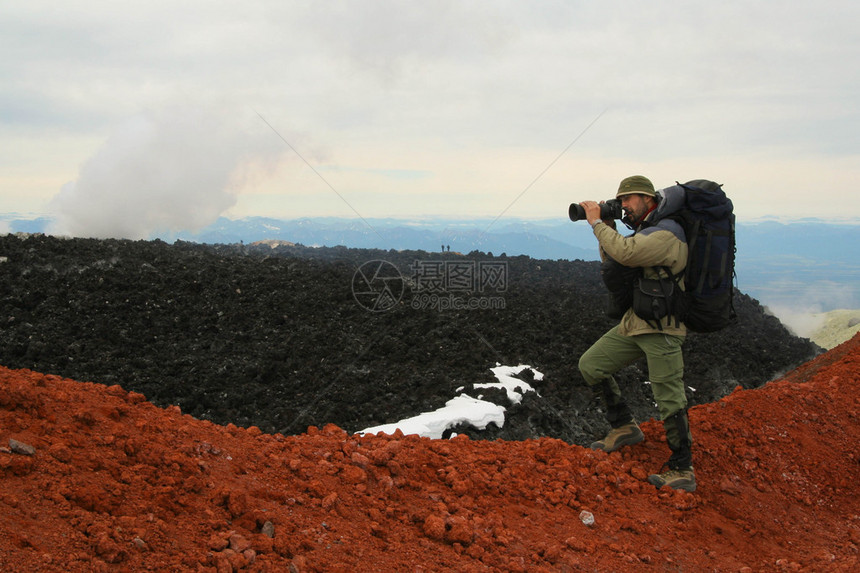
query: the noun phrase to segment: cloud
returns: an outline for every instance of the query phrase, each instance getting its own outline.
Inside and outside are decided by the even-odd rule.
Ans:
[[[77,180],[67,183],[53,199],[52,206],[56,221],[51,233],[83,237],[142,239],[160,231],[196,230],[214,222],[219,215],[234,205],[246,173],[243,168],[252,160],[259,166],[264,147],[259,142],[261,130],[246,130],[237,110],[229,108],[179,105],[145,113],[128,120],[118,127],[98,152],[82,165]]]
[[[860,5],[845,0],[805,5],[729,1],[720,3],[634,2],[591,3],[435,0],[425,4],[380,0],[324,3],[214,0],[178,3],[157,0],[122,6],[89,1],[68,9],[49,9],[47,1],[9,3],[0,10],[0,68],[5,91],[0,97],[0,164],[6,177],[0,199],[29,203],[28,210],[44,212],[44,199],[75,174],[74,167],[118,120],[186,95],[212,94],[256,108],[276,127],[311,134],[328,156],[316,158],[310,145],[299,141],[298,149],[343,193],[366,193],[368,203],[354,203],[361,212],[423,209],[454,190],[458,199],[438,208],[449,211],[462,208],[460,198],[472,194],[490,216],[499,208],[480,196],[485,192],[511,199],[604,109],[606,113],[529,194],[529,203],[540,216],[558,210],[554,196],[601,196],[626,173],[642,172],[667,181],[704,176],[724,181],[747,197],[738,207],[758,217],[778,205],[799,210],[793,197],[816,190],[816,210],[838,215],[851,211],[850,183],[857,173],[858,73],[854,56],[860,55],[860,37],[854,31]],[[75,187],[91,185],[99,166],[89,164],[62,196],[93,195]],[[307,216],[330,204],[337,215],[343,202],[317,194],[303,204]],[[302,164],[256,192],[270,201],[286,178],[304,177]],[[393,185],[388,173],[422,171],[435,175]],[[88,162],[119,159],[103,148]],[[63,161],[46,160],[45,149],[54,149]],[[295,212],[295,198],[284,193],[282,202]],[[229,203],[230,195],[212,199],[216,207]],[[319,183],[309,176],[308,189]]]
[[[334,55],[345,60],[385,81],[395,80],[408,66],[411,73],[434,68],[439,62],[463,60],[473,63],[493,54],[511,42],[516,35],[515,15],[505,10],[504,6],[490,3],[481,6],[448,0],[425,3],[408,4],[394,0],[368,0],[359,7],[350,3],[339,4],[326,11],[313,10],[303,15],[322,41],[322,45]]]

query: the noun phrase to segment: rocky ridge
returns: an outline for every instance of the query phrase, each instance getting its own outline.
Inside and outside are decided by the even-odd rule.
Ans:
[[[256,426],[266,433],[294,434],[330,423],[353,432],[438,408],[459,392],[473,393],[473,384],[494,381],[489,369],[497,364],[529,364],[545,375],[519,405],[513,406],[501,395],[485,392],[484,397],[509,407],[505,425],[478,432],[461,428],[473,437],[516,439],[551,437],[583,445],[606,430],[604,422],[575,366],[580,354],[613,323],[601,313],[605,298],[596,262],[548,261],[475,252],[469,254],[383,251],[336,248],[313,249],[297,245],[203,245],[180,242],[68,239],[39,235],[0,236],[0,254],[7,259],[0,267],[0,358],[6,366],[121,387],[142,394],[158,406],[175,406],[198,419],[243,427]],[[739,293],[736,302],[739,324],[718,334],[690,335],[685,343],[686,375],[691,405],[713,402],[738,388],[755,388],[821,352],[810,340],[794,337],[755,300]],[[421,307],[421,283],[431,268],[475,270],[482,265],[504,269],[504,280],[463,289],[450,282],[447,293],[465,300],[501,300],[503,308],[458,310]],[[358,271],[371,261],[383,261],[399,272],[401,290],[396,304],[384,312],[371,312],[355,294]],[[644,421],[656,415],[642,362],[619,374],[638,417]]]

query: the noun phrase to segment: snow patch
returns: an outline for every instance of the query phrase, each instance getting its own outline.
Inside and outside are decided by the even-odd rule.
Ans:
[[[488,401],[474,398],[464,393],[446,402],[444,407],[393,423],[373,427],[362,430],[357,434],[374,434],[380,432],[391,435],[398,429],[405,435],[415,434],[434,439],[441,439],[447,430],[466,423],[482,431],[492,422],[500,428],[504,425],[506,408]],[[542,380],[544,375],[528,365],[508,366],[497,365],[491,371],[499,382],[493,383],[474,384],[474,388],[497,388],[505,390],[507,397],[512,404],[519,404],[525,392],[535,392],[533,386],[515,377],[526,369],[531,369],[535,380]],[[459,388],[457,392],[462,392],[463,388]]]
[[[445,406],[432,412],[423,413],[411,418],[405,419],[398,422],[374,427],[363,430],[359,434],[374,434],[380,432],[391,435],[398,429],[406,435],[413,434],[440,440],[447,429],[465,423],[480,429],[485,429],[491,422],[502,428],[504,422],[505,408],[489,402],[473,398],[464,393],[446,402]]]
[[[500,388],[506,391],[508,399],[514,404],[519,404],[524,393],[535,391],[531,385],[516,377],[519,374],[524,370],[531,369],[534,374],[535,380],[543,380],[543,374],[533,369],[527,365],[519,365],[515,367],[498,365],[490,369],[499,381],[498,383],[475,384],[474,388]]]

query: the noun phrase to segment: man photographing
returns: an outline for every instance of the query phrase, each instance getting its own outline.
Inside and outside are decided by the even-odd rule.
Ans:
[[[626,216],[625,221],[635,232],[626,238],[616,231],[614,220],[601,220],[599,203],[587,200],[580,204],[599,244],[601,260],[623,266],[627,269],[641,269],[641,279],[631,281],[630,288],[646,291],[649,286],[656,292],[651,300],[637,292],[637,301],[621,315],[619,323],[594,343],[580,358],[579,368],[586,382],[605,403],[607,419],[611,428],[604,438],[591,444],[592,448],[610,452],[641,442],[644,436],[626,403],[613,374],[641,357],[646,358],[651,386],[671,452],[667,472],[649,475],[648,481],[659,488],[665,486],[694,492],[696,484],[692,463],[692,441],[687,414],[687,403],[683,380],[682,344],[686,335],[686,327],[674,314],[671,289],[684,286],[675,278],[683,272],[687,262],[688,248],[683,228],[675,220],[658,217],[659,198],[650,179],[637,175],[622,179],[616,196]],[[662,312],[655,311],[662,304]]]

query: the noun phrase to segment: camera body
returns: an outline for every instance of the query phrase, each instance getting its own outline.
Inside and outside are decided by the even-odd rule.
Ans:
[[[624,216],[620,199],[612,198],[600,204],[600,218],[605,220],[610,219],[622,219]],[[571,221],[578,221],[587,219],[584,209],[577,203],[572,203],[569,208],[569,217]]]

